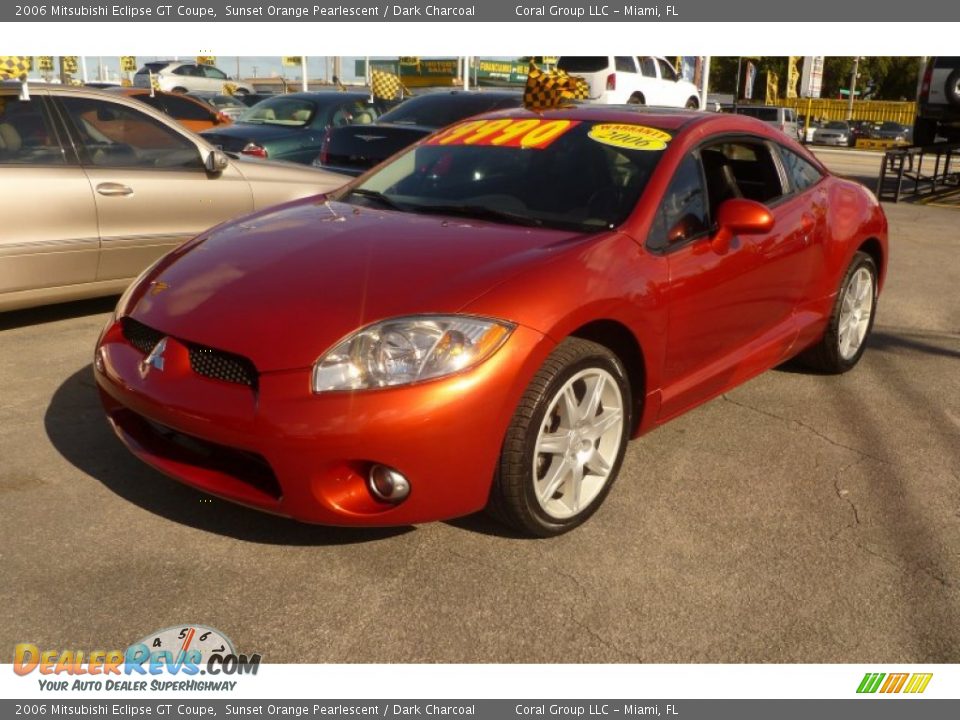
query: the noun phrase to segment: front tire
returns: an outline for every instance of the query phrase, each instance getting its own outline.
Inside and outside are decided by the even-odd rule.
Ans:
[[[507,432],[492,489],[488,510],[503,522],[526,534],[543,537],[562,534],[585,522],[602,503],[618,474],[624,455],[631,425],[629,380],[620,360],[604,346],[578,338],[568,338],[554,350],[534,377],[519,404]]]
[[[811,368],[830,374],[839,374],[847,372],[857,364],[865,351],[866,343],[873,326],[877,303],[878,286],[877,282],[878,274],[876,265],[871,255],[857,251],[842,281],[824,337],[800,356],[800,361]]]
[[[685,108],[688,109],[695,110],[699,109],[699,101],[694,97],[690,97],[686,103]]]

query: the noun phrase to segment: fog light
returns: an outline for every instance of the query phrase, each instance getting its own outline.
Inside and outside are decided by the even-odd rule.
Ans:
[[[407,479],[399,472],[383,465],[375,464],[370,470],[368,478],[368,485],[373,495],[380,500],[392,503],[398,503],[408,496],[410,489],[410,485]]]

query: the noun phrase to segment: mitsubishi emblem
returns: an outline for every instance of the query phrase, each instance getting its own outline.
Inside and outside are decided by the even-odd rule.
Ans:
[[[168,338],[164,337],[156,345],[146,358],[140,364],[140,374],[144,379],[152,368],[162,372],[164,369],[164,360],[163,353],[165,352]]]

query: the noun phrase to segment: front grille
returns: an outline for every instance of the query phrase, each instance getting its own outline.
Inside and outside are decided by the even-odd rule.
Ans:
[[[205,377],[256,388],[258,379],[258,372],[250,360],[241,356],[194,343],[184,342],[189,352],[190,364],[194,372]],[[166,335],[131,318],[123,318],[122,323],[123,334],[129,343],[147,356]]]
[[[128,342],[147,356],[163,338],[163,334],[149,327],[130,318],[124,318],[122,322],[123,333]]]
[[[252,363],[244,357],[197,345],[188,345],[191,368],[198,374],[215,379],[255,387],[257,382],[257,372]]]

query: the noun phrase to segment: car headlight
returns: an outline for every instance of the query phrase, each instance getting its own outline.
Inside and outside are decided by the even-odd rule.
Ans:
[[[348,336],[315,362],[312,375],[312,388],[314,392],[367,389],[404,385],[454,374],[479,364],[494,353],[507,339],[515,326],[502,321],[464,316],[416,316],[396,318],[371,325]]]

